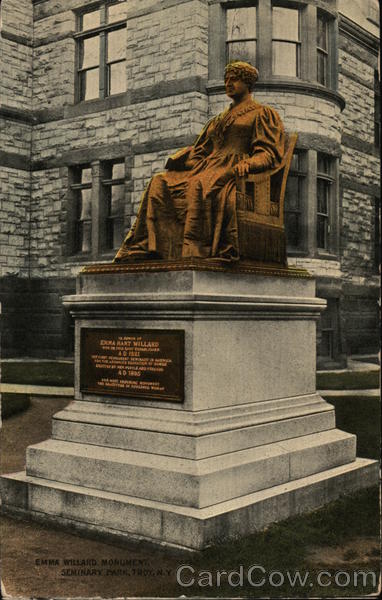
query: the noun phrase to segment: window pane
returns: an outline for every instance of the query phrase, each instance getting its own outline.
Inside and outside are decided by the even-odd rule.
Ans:
[[[319,51],[318,50],[317,57],[317,80],[320,84],[325,85],[327,84],[327,55]]]
[[[124,59],[126,55],[126,28],[120,29],[110,32],[107,37],[107,62],[113,62],[119,60]]]
[[[117,179],[124,178],[125,176],[125,164],[123,163],[117,163],[113,165],[112,170],[112,179]],[[116,187],[118,186],[113,186]]]
[[[299,178],[290,174],[288,178],[287,183],[285,201],[285,210],[299,210]]]
[[[86,189],[84,190],[78,190],[77,196],[76,219],[74,223],[74,247],[73,249],[75,253],[80,252],[89,252],[91,248],[91,189]]]
[[[83,168],[81,171],[81,183],[91,183],[92,181],[92,171],[90,167],[88,168]]]
[[[99,36],[94,36],[82,40],[80,47],[80,63],[79,68],[84,69],[90,67],[98,66],[99,64],[100,49]]]
[[[79,219],[82,220],[87,220],[91,218],[91,193],[92,193],[91,189],[85,189],[79,191],[80,210]]]
[[[110,211],[110,215],[115,216],[121,213],[123,206],[125,188],[124,183],[120,185],[112,185],[112,194]]]
[[[297,77],[298,75],[298,47],[294,43],[278,42],[273,42],[273,73],[277,75],[283,75]]]
[[[80,75],[80,96],[81,100],[87,100],[94,99],[99,97],[99,68],[87,71],[83,71]]]
[[[317,182],[317,210],[319,213],[328,214],[328,200],[329,186],[330,184],[326,181],[318,179]]]
[[[227,15],[227,41],[234,40],[241,40],[251,38],[256,38],[256,7],[244,7],[237,9],[229,9],[226,11]]]
[[[331,171],[330,166],[330,160],[326,155],[322,154],[318,154],[317,170],[319,173],[323,173],[329,175]]]
[[[228,42],[228,54],[227,58],[228,62],[234,60],[242,60],[248,62],[255,65],[257,61],[256,56],[256,41],[246,41],[242,42]]]
[[[302,170],[302,166],[301,164],[302,162],[300,153],[296,153],[294,154],[293,154],[291,163],[290,167],[290,171],[300,171]]]
[[[317,247],[321,249],[327,249],[328,231],[328,229],[327,218],[322,216],[318,215],[317,220]]]
[[[83,14],[81,18],[81,30],[87,30],[92,28],[97,27],[100,25],[100,10],[95,10],[97,11],[93,11]]]
[[[286,231],[287,245],[290,247],[296,248],[300,246],[300,213],[286,213],[285,217],[286,217],[285,221]]]
[[[326,331],[321,331],[321,338],[319,346],[318,353],[321,356],[330,357],[328,358],[333,358],[333,331],[329,330],[324,330]]]
[[[328,42],[327,44],[328,36],[328,22],[322,17],[318,17],[317,20],[317,46],[323,50],[327,50],[328,48]]]
[[[292,9],[281,7],[273,7],[272,12],[272,26],[273,28],[272,39],[278,39],[294,41],[299,41],[299,13],[298,9]]]
[[[118,2],[120,3],[109,5],[107,8],[107,15],[108,15],[107,19],[109,23],[118,21],[126,18],[127,7],[127,3],[125,2]]]
[[[125,60],[121,62],[112,64],[108,66],[109,76],[108,87],[108,91],[109,95],[111,95],[124,92],[126,89],[126,67]]]

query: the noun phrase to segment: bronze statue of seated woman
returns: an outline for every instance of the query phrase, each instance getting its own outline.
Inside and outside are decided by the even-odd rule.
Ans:
[[[227,65],[225,71],[225,89],[232,102],[228,108],[207,123],[193,146],[181,149],[167,160],[166,167],[167,171],[153,176],[143,195],[136,221],[116,255],[114,262],[145,259],[156,259],[173,260],[185,258],[218,259],[226,261],[238,261],[243,255],[258,260],[271,261],[285,264],[285,239],[282,225],[281,237],[272,223],[252,227],[240,226],[240,214],[246,207],[237,203],[239,191],[243,192],[242,178],[253,173],[275,172],[283,166],[287,143],[287,139],[281,119],[275,110],[254,100],[251,93],[258,76],[258,70],[247,62],[235,61]],[[281,247],[274,253],[268,248],[276,243]]]

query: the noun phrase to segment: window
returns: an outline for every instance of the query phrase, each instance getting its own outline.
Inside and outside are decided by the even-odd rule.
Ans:
[[[126,26],[125,19],[127,2],[119,2],[114,4],[103,4],[96,9],[78,14],[78,32],[75,36],[77,40],[78,64],[77,68],[78,78],[78,99],[81,101],[104,97],[124,92],[126,88],[126,76],[125,72],[126,58]]]
[[[124,162],[110,162],[103,163],[102,196],[101,219],[103,230],[101,237],[103,248],[107,250],[118,249],[122,241],[124,221],[123,223],[124,207],[125,185],[125,166]]]
[[[334,181],[333,172],[333,162],[331,158],[324,154],[318,153],[317,158],[317,220],[316,235],[317,249],[321,250],[330,251],[331,224],[332,216],[331,212],[332,186]]]
[[[76,256],[84,256],[95,258],[101,254],[117,249],[121,244],[124,233],[125,185],[125,162],[123,158],[105,161],[97,161],[79,166],[70,168],[69,175],[70,186],[69,201],[69,254]]]
[[[301,152],[296,152],[293,157],[288,177],[285,198],[285,224],[288,249],[301,249],[303,245],[303,206],[304,190],[306,175],[306,156]]]
[[[92,204],[91,200],[92,190],[92,171],[90,165],[73,168],[71,188],[73,193],[73,200],[74,206],[72,226],[73,227],[72,236],[73,254],[90,252],[91,247]]]
[[[329,23],[325,16],[318,14],[317,17],[317,81],[327,87],[329,78],[328,74],[329,56]]]
[[[238,9],[227,9],[226,14],[226,21],[227,31],[226,44],[227,50],[226,54],[227,62],[234,60],[242,60],[251,62],[253,64],[257,63],[256,53],[257,45],[257,40],[256,36],[257,30],[257,10],[255,6],[252,7],[242,7]]]
[[[275,6],[272,9],[272,71],[274,75],[279,75],[295,77],[300,77],[300,14],[298,9],[294,9]]]
[[[330,359],[335,358],[338,353],[337,345],[338,341],[338,300],[335,298],[327,298],[327,306],[320,319],[318,331],[318,355]]]

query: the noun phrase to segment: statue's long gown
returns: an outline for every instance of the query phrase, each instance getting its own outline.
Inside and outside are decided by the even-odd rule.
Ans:
[[[208,122],[193,146],[181,150],[169,158],[166,164],[167,171],[153,176],[143,195],[136,222],[126,237],[114,260],[118,262],[133,259],[156,257],[167,259],[174,259],[182,257],[217,257],[235,261],[240,257],[236,212],[236,188],[233,167],[243,159],[249,159],[251,171],[255,172],[277,167],[283,158],[285,143],[284,127],[275,109],[259,104],[251,98],[236,107],[230,107]]]

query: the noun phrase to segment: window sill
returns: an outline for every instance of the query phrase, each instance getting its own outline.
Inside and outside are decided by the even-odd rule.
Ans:
[[[314,258],[324,260],[339,261],[340,259],[338,255],[329,252],[321,251],[317,251],[314,256]]]
[[[310,256],[309,255],[308,252],[305,250],[293,248],[288,248],[287,246],[287,256],[292,258],[297,257],[305,258]]]
[[[103,98],[99,98],[86,101],[81,101],[75,104],[64,107],[64,118],[76,117],[104,110],[126,106],[128,103],[128,92],[122,92],[124,93],[117,94]]]

